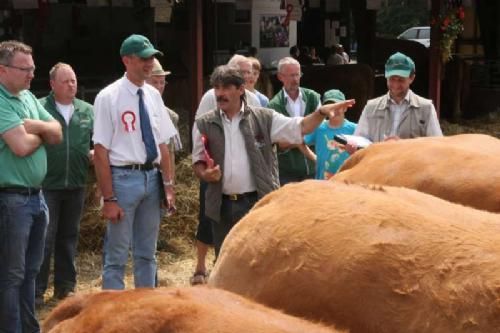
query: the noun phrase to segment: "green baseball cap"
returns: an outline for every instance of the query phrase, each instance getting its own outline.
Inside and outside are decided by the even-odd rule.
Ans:
[[[392,76],[399,76],[407,78],[415,71],[415,64],[411,58],[399,52],[397,52],[389,57],[385,65],[385,77],[388,78]]]
[[[340,90],[334,89],[333,89],[326,91],[323,95],[323,104],[325,104],[328,102],[332,102],[337,103],[335,102],[346,101],[345,96]]]
[[[137,56],[141,58],[148,58],[154,55],[158,54],[163,55],[161,51],[155,49],[149,40],[149,39],[144,36],[136,34],[133,34],[126,38],[123,42],[120,49],[120,55],[122,56],[133,55]]]

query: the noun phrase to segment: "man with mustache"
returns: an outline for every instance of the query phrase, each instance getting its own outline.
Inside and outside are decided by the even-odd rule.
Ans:
[[[205,262],[209,247],[213,242],[212,228],[210,219],[205,216],[204,212],[206,184],[201,180],[199,195],[200,208],[199,213],[199,221],[196,234],[197,261],[194,273],[191,279],[191,284],[202,284],[206,282],[207,275]],[[250,85],[253,78],[252,73],[252,63],[251,59],[241,55],[236,54],[229,60],[228,65],[233,66],[238,69],[245,81],[245,86]],[[217,104],[216,97],[213,89],[209,89],[202,97],[197,110],[195,119],[206,113],[216,108]],[[257,107],[261,105],[259,99],[254,93],[247,89],[245,89],[246,100],[248,104]]]
[[[57,145],[47,146],[47,157],[48,171],[43,183],[44,194],[49,210],[49,222],[45,244],[44,258],[36,284],[36,299],[38,304],[42,304],[44,295],[48,284],[52,253],[54,253],[54,298],[62,299],[75,290],[76,282],[76,275],[75,258],[79,233],[79,227],[85,199],[85,189],[90,159],[90,146],[94,115],[92,105],[82,100],[75,98],[77,90],[77,80],[75,72],[70,65],[63,63],[56,63],[49,72],[51,93],[40,100],[45,109],[58,121],[63,129],[63,142]]]
[[[302,143],[303,135],[311,132],[328,116],[332,117],[337,112],[341,112],[354,104],[353,100],[323,106],[305,117],[287,117],[270,109],[247,105],[245,94],[244,79],[240,72],[234,67],[224,65],[216,68],[211,76],[211,84],[214,88],[217,104],[217,108],[198,118],[193,129],[193,168],[196,175],[208,184],[205,199],[205,215],[211,219],[216,256],[218,254],[224,239],[233,226],[251,209],[258,199],[279,187],[277,163],[274,144],[278,142],[287,142],[291,144]]]

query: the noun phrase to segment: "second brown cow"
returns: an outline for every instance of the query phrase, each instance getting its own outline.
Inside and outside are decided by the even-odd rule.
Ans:
[[[330,181],[307,181],[296,184],[290,184],[266,196],[238,223],[225,240],[218,260],[209,280],[210,285],[238,293],[288,313],[326,322],[354,333],[433,333],[498,332],[500,325],[500,215],[477,210],[448,202],[430,195],[403,188],[369,188]]]
[[[334,179],[358,183],[400,186],[414,189],[440,197],[449,201],[492,212],[500,212],[500,140],[490,136],[477,134],[465,134],[447,137],[430,137],[377,143],[357,152],[346,161]]]

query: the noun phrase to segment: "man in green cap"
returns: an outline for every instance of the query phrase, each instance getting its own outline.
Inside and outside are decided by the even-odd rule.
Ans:
[[[410,86],[415,78],[415,65],[412,59],[398,52],[389,57],[385,65],[385,76],[387,80],[388,93],[380,97],[368,101],[359,120],[355,135],[362,136],[374,142],[384,141],[394,139],[403,139],[427,136],[442,136],[437,114],[432,101],[419,96],[410,90]],[[351,153],[355,151],[355,144],[349,143],[346,147]]]
[[[125,75],[105,88],[97,95],[94,105],[95,116],[93,137],[95,154],[94,161],[98,181],[103,197],[102,214],[108,221],[104,247],[103,289],[124,289],[124,276],[129,250],[131,249],[134,261],[134,279],[135,287],[155,287],[156,263],[155,254],[160,222],[161,190],[165,191],[167,208],[174,211],[175,199],[168,144],[171,138],[177,133],[169,116],[165,111],[161,95],[154,87],[144,83],[152,74],[155,54],[163,54],[154,48],[146,37],[139,35],[131,35],[123,41],[120,51],[121,58],[126,70]],[[160,170],[163,176],[161,181]]]

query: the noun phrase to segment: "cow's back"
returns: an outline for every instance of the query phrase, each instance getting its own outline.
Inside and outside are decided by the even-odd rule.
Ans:
[[[500,140],[490,136],[477,134],[466,134],[447,137],[430,137],[377,143],[357,152],[347,160],[333,179],[337,180],[369,184],[375,184],[406,187],[434,195],[449,201],[492,212],[500,212],[500,145]]]
[[[291,184],[263,198],[233,229],[224,242],[220,255],[208,284],[241,294],[289,313],[331,323],[355,333],[416,332],[454,333],[459,332],[495,332],[500,325],[500,215],[480,211],[458,205],[412,190],[401,188],[365,187],[325,181],[307,181],[297,184]]]
[[[43,324],[42,333],[125,333],[129,332],[154,333],[203,333],[207,332],[230,333],[238,332],[249,333],[261,332],[278,333],[301,333],[305,332],[328,333],[339,333],[340,331],[293,317],[263,306],[226,291],[203,287],[194,287],[190,288],[175,288],[141,289],[122,291],[105,291],[93,294],[79,295],[66,299],[53,310]]]

